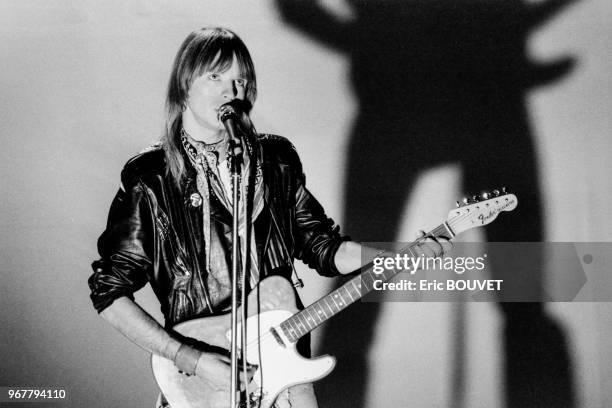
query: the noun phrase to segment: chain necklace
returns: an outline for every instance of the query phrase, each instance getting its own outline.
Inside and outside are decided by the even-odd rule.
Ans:
[[[186,139],[190,139],[199,144],[203,147],[205,151],[210,152],[216,151],[220,151],[223,149],[219,148],[223,145],[223,143],[228,141],[228,134],[218,141],[212,143],[208,143],[201,141],[195,140],[183,127],[181,130],[181,136],[185,137]]]
[[[182,127],[181,132],[181,141],[186,151],[193,161],[194,163],[198,163],[203,166],[207,174],[215,172],[210,167],[216,168],[222,160],[223,154],[227,155],[229,151],[227,146],[229,139],[227,135],[222,139],[216,142],[208,144],[200,141],[194,140]],[[197,148],[191,143],[197,144],[199,148]],[[198,149],[201,149],[199,154]]]

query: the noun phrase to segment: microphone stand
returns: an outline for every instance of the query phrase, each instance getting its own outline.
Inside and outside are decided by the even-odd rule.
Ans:
[[[237,124],[238,112],[241,112],[240,108],[235,108],[234,104],[240,101],[233,101],[220,106],[218,114],[218,118],[223,124],[229,136],[229,142],[228,155],[230,175],[232,183],[232,208],[233,214],[232,237],[232,274],[231,279],[232,283],[231,296],[231,355],[230,408],[238,408],[237,397],[239,393],[238,380],[238,303],[238,287],[240,254],[239,219],[239,206],[243,149],[240,139],[237,134]],[[242,280],[242,328],[241,333],[243,361],[245,372],[246,406],[250,408],[250,399],[248,393],[248,381],[246,369],[247,360],[246,353],[246,270]],[[250,254],[248,232],[250,227],[246,224],[246,258],[245,262],[247,267]],[[245,205],[245,225],[248,221],[247,211],[249,207]],[[244,199],[248,200],[248,192]]]
[[[232,182],[232,191],[233,199],[232,203],[233,213],[232,238],[232,272],[231,279],[232,283],[231,296],[231,380],[230,408],[237,408],[238,379],[238,352],[237,348],[238,338],[237,334],[238,322],[238,288],[239,266],[240,255],[239,228],[239,193],[241,177],[242,159],[242,152],[240,141],[230,131],[229,152],[229,162],[230,174]]]

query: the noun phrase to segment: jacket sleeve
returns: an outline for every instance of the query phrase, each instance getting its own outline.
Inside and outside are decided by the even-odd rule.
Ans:
[[[334,259],[337,251],[342,242],[351,239],[340,234],[340,227],[335,225],[334,221],[326,215],[322,206],[306,187],[305,177],[300,160],[295,148],[291,145],[293,174],[295,178],[295,213],[294,224],[295,254],[296,258],[300,259],[310,267],[316,269],[318,273],[324,276],[336,276],[340,274],[336,267]]]
[[[96,310],[100,312],[110,305],[116,299],[123,296],[127,296],[133,299],[133,293],[141,288],[147,283],[149,274],[152,267],[151,259],[151,241],[153,232],[150,207],[142,183],[138,180],[126,176],[125,168],[122,174],[122,187],[117,193],[111,205],[106,229],[98,240],[98,251],[101,257],[92,263],[93,272],[88,281],[91,292],[90,296]]]

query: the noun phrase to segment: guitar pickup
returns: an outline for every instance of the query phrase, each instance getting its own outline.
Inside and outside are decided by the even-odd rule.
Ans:
[[[270,327],[270,331],[277,342],[281,347],[285,348],[286,346],[284,342],[274,327],[272,327],[271,329]]]

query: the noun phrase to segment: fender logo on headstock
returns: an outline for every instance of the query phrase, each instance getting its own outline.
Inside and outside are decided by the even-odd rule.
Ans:
[[[515,201],[509,198],[506,202],[494,210],[489,210],[488,214],[480,214],[477,219],[481,221],[481,225],[484,225],[489,219],[494,218],[502,211],[514,205]]]
[[[464,198],[461,203],[457,201],[458,208],[450,212],[447,221],[447,225],[454,234],[457,234],[472,228],[486,225],[494,221],[501,212],[514,210],[517,206],[518,200],[516,196],[507,192],[505,188],[500,191],[496,189],[491,192],[485,192],[471,198]]]

